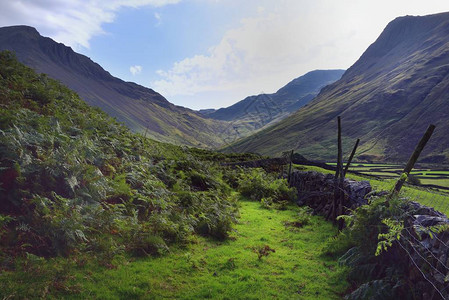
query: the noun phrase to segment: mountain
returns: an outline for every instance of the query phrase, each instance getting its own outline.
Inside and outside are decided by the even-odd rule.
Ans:
[[[279,123],[263,130],[228,147],[228,151],[250,151],[266,154],[275,155],[289,149],[296,149],[300,153],[312,159],[335,160],[336,154],[336,118],[341,115],[343,128],[344,152],[349,153],[356,138],[361,138],[361,143],[357,155],[357,159],[404,162],[409,156],[430,122],[437,126],[433,136],[421,156],[423,162],[449,162],[449,138],[447,131],[449,124],[449,20],[449,12],[426,16],[410,16],[400,17],[390,22],[375,42],[368,48],[354,65],[346,71],[340,80],[322,89],[318,96],[307,105]]]
[[[315,97],[323,87],[334,82],[340,78],[345,70],[315,70],[295,79],[280,89],[276,93],[270,94],[262,94],[248,97],[227,108],[222,108],[212,112],[205,112],[204,115],[210,118],[218,120],[232,121],[235,125],[238,124],[248,127],[247,130],[254,130],[276,122],[292,113],[305,105]]]
[[[82,99],[89,104],[100,108],[136,132],[140,132],[161,141],[204,147],[214,147],[222,144],[227,136],[226,131],[228,127],[226,122],[206,119],[193,110],[173,105],[161,95],[153,90],[131,82],[126,82],[114,77],[100,66],[87,57],[75,52],[70,48],[49,38],[41,36],[36,29],[26,26],[12,26],[0,28],[0,50],[9,50],[15,53],[18,59],[24,64],[61,82],[78,93]]]

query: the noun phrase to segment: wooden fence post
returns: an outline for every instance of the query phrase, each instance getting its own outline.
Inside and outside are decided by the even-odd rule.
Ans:
[[[342,175],[340,171],[340,165],[342,165],[342,149],[341,130],[341,119],[339,115],[337,118],[337,163],[336,170],[335,179],[338,179],[339,176]]]
[[[360,141],[360,139],[357,139],[357,140],[352,151],[348,160],[345,168],[343,174],[343,176],[345,176],[348,170],[354,156],[356,152],[358,145]]]
[[[292,162],[294,150],[291,150],[290,157],[289,167],[288,174],[288,183],[290,183],[291,176],[292,166]]]
[[[342,174],[343,176],[342,170],[343,172],[342,163],[342,149],[341,126],[341,118],[339,115],[337,118],[337,152],[338,150],[337,157],[337,162],[336,173],[334,179],[334,196],[331,210],[329,215],[332,215],[332,220],[334,224],[336,224],[337,210],[339,210],[340,205],[339,204],[339,199],[341,194],[340,191],[340,186],[339,177],[343,178]]]
[[[410,158],[406,166],[403,171],[403,174],[409,175],[420,155],[423,149],[432,135],[436,125],[430,124],[425,133],[415,148],[415,149]],[[406,178],[405,176],[401,176],[401,177],[397,182],[390,196],[391,198],[395,195],[399,194],[400,191],[402,187],[405,182]]]

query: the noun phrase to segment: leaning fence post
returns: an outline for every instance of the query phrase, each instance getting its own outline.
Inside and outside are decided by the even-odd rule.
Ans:
[[[357,140],[352,151],[348,160],[345,168],[343,174],[343,176],[345,176],[348,170],[354,156],[356,152],[358,145],[360,141],[360,139],[357,139]]]
[[[402,173],[403,174],[409,175],[420,155],[423,149],[432,135],[436,125],[430,124],[425,133],[417,145],[408,162]],[[407,178],[406,176],[401,176],[401,177],[397,182],[390,196],[391,197],[399,193],[404,183]]]

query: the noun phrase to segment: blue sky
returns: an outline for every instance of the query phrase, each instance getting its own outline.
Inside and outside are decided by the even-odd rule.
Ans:
[[[204,108],[217,108],[231,105],[249,95],[274,92],[293,79],[315,69],[345,69],[351,66],[378,36],[389,22],[397,16],[426,14],[449,11],[449,1],[445,0],[380,0],[376,1],[346,0],[112,0],[105,1],[90,0],[0,0],[0,26],[24,24],[36,27],[41,34],[70,46],[76,51],[86,55],[99,64],[113,75],[155,89],[173,103],[195,109]]]

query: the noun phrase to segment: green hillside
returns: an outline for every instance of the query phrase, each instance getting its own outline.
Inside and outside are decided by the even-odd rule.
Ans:
[[[391,22],[377,39],[351,68],[347,70],[340,80],[328,86],[310,103],[279,123],[231,145],[232,151],[250,151],[263,154],[276,155],[289,149],[295,149],[307,157],[314,159],[333,160],[336,154],[336,118],[341,115],[343,131],[344,149],[347,154],[358,137],[361,141],[356,158],[365,160],[398,162],[406,160],[428,125],[432,123],[436,125],[435,133],[421,156],[423,162],[448,162],[449,154],[449,140],[445,131],[448,126],[449,106],[446,95],[449,90],[448,66],[449,62],[449,37],[446,29],[449,25],[449,13],[419,17],[400,17]]]
[[[172,104],[161,95],[153,90],[131,82],[126,82],[113,76],[99,65],[87,57],[75,52],[69,47],[42,36],[34,28],[25,26],[0,27],[0,50],[6,50],[13,51],[21,62],[40,73],[44,73],[57,80],[76,92],[84,101],[93,106],[101,109],[135,132],[139,132],[160,141],[205,148],[212,148],[224,144],[225,139],[233,134],[227,122],[206,119],[192,110]]]
[[[269,298],[292,299],[338,299],[350,292],[349,299],[360,299],[360,295],[376,295],[380,299],[414,298],[420,292],[405,280],[407,275],[403,270],[407,261],[394,259],[394,266],[388,251],[376,256],[374,251],[386,242],[377,238],[388,229],[384,219],[409,216],[405,211],[406,203],[403,198],[373,197],[370,204],[356,209],[346,229],[338,235],[336,227],[322,217],[311,215],[310,209],[293,205],[298,193],[277,172],[270,173],[258,168],[246,169],[226,167],[221,163],[261,159],[255,154],[227,154],[160,143],[134,133],[99,110],[86,104],[72,91],[44,75],[39,75],[18,62],[10,52],[0,52],[0,299],[77,299],[94,298],[111,299],[198,298],[259,299]],[[342,265],[336,259],[346,252],[360,258]],[[431,204],[440,201],[432,195]],[[367,266],[376,272],[365,272]]]
[[[227,236],[238,214],[235,200],[231,195],[229,186],[223,181],[223,173],[217,164],[203,159],[208,152],[164,144],[134,134],[101,111],[87,105],[73,92],[44,75],[38,75],[16,61],[10,52],[1,52],[0,62],[0,228],[2,255],[17,255],[25,252],[41,256],[66,255],[78,251],[92,251],[100,253],[122,250],[133,253],[157,254],[167,251],[170,244],[187,242],[194,232],[222,238]],[[214,159],[226,160],[223,155]]]

